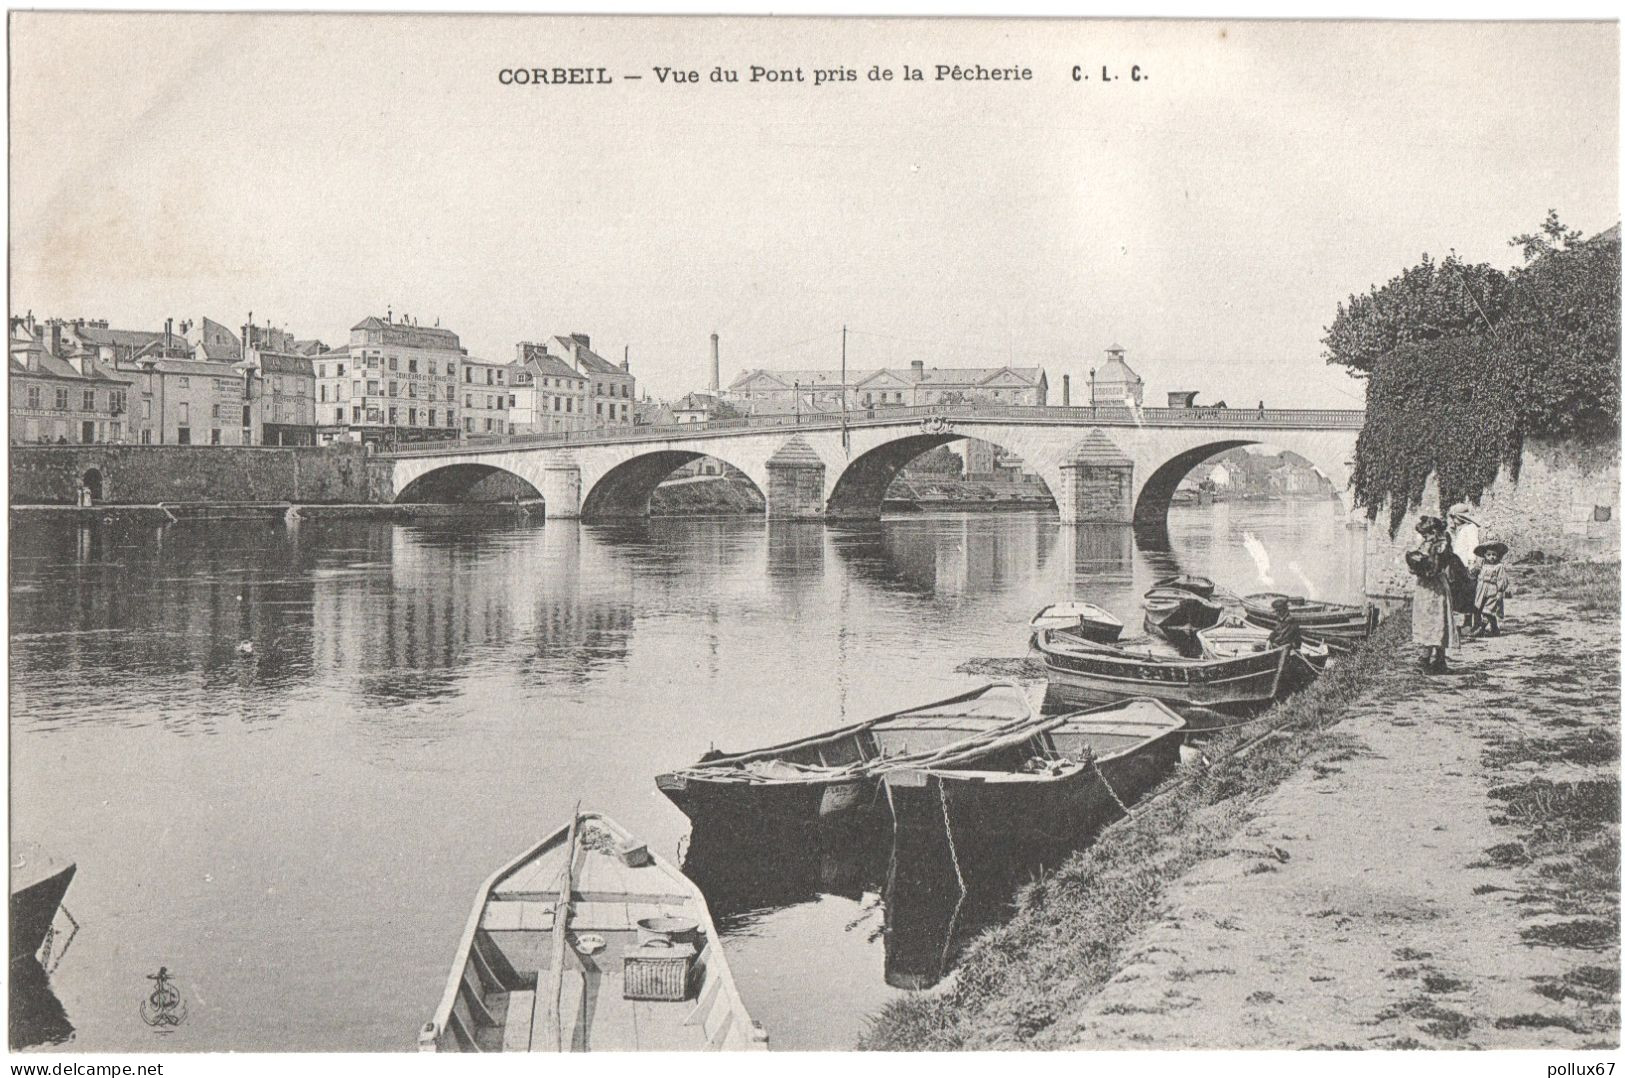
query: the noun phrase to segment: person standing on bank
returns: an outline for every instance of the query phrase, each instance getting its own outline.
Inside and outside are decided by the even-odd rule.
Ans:
[[[1471,506],[1459,501],[1447,510],[1451,549],[1462,565],[1465,575],[1464,579],[1452,580],[1452,593],[1455,611],[1461,618],[1461,628],[1468,633],[1474,633],[1480,624],[1475,600],[1476,582],[1480,560],[1475,552],[1481,543],[1480,528],[1471,515]]]
[[[1504,601],[1512,592],[1508,570],[1502,562],[1508,550],[1506,543],[1491,540],[1477,547],[1474,553],[1484,560],[1478,575],[1475,604],[1480,620],[1479,635],[1499,635],[1499,621],[1504,615]]]
[[[1413,643],[1422,648],[1422,669],[1429,673],[1445,672],[1446,651],[1459,645],[1459,636],[1452,602],[1450,580],[1454,564],[1460,565],[1453,553],[1445,522],[1437,517],[1423,516],[1416,525],[1420,540],[1418,546],[1405,554],[1406,564],[1416,579],[1411,613]]]
[[[1267,641],[1267,648],[1285,647],[1292,651],[1300,651],[1302,644],[1302,628],[1292,616],[1289,601],[1285,598],[1277,598],[1271,601],[1271,609],[1278,620]]]

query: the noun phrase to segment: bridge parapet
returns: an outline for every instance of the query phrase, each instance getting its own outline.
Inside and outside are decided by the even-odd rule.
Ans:
[[[811,431],[881,427],[925,422],[933,419],[995,421],[1000,423],[1063,426],[1312,430],[1359,430],[1364,426],[1364,410],[1310,409],[1129,408],[1101,406],[1023,406],[975,402],[940,406],[895,406],[848,411],[847,415],[763,415],[684,424],[609,428],[540,434],[481,437],[453,444],[439,443],[399,448],[382,455],[400,458],[427,457],[489,452],[494,448],[546,448],[684,440],[723,437],[776,429]]]

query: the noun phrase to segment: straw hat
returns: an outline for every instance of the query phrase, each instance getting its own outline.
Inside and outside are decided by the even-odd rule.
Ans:
[[[1471,515],[1472,509],[1467,503],[1462,503],[1458,502],[1450,507],[1446,512],[1446,516],[1452,518],[1459,518],[1471,523],[1478,524]]]
[[[1504,558],[1510,549],[1506,543],[1498,540],[1492,540],[1480,544],[1474,548],[1474,555],[1481,558],[1491,551],[1495,552],[1498,556]]]

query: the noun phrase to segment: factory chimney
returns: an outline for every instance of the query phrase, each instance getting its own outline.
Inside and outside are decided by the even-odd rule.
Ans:
[[[1070,374],[1063,374],[1062,379],[1062,407],[1070,406]]]
[[[709,388],[713,395],[719,394],[720,388],[719,343],[719,335],[715,331],[711,335],[710,373]]]

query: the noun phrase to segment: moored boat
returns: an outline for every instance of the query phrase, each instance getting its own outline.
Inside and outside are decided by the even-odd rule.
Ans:
[[[965,849],[988,843],[1073,844],[1112,818],[1175,768],[1186,721],[1161,702],[1141,698],[1055,718],[1034,732],[1016,750],[971,768],[904,768],[887,773],[883,783],[899,831],[945,829],[950,843],[963,861]]]
[[[1223,606],[1186,589],[1157,586],[1151,589],[1144,595],[1145,626],[1148,631],[1170,638],[1189,638],[1199,631],[1217,624],[1223,614]]]
[[[20,844],[13,850],[10,871],[9,922],[10,926],[10,960],[38,954],[53,923],[64,896],[76,872],[76,864],[56,862],[32,844]]]
[[[1044,630],[1034,634],[1032,642],[1049,675],[1049,700],[1062,705],[1080,706],[1145,695],[1175,706],[1190,705],[1216,709],[1232,709],[1266,704],[1278,699],[1315,676],[1309,661],[1284,647],[1230,658],[1186,658],[1143,646],[1117,646],[1094,643],[1060,630]]]
[[[655,784],[697,825],[762,829],[819,824],[856,814],[875,802],[880,774],[892,767],[953,759],[969,761],[998,748],[1000,741],[1040,721],[1025,691],[1012,684],[994,683],[952,698],[890,714],[808,738],[743,753],[711,755],[691,766],[659,775]]]
[[[1211,579],[1193,574],[1179,574],[1154,581],[1153,589],[1173,589],[1185,591],[1205,599],[1211,599],[1216,592],[1216,585]]]
[[[1376,608],[1369,605],[1340,604],[1275,593],[1255,593],[1241,599],[1245,618],[1249,623],[1267,630],[1275,627],[1280,620],[1272,608],[1273,601],[1284,599],[1288,602],[1291,615],[1301,628],[1305,639],[1325,644],[1335,653],[1345,653],[1367,637],[1377,624],[1378,614]]]
[[[1261,653],[1269,650],[1270,630],[1250,625],[1221,624],[1196,633],[1204,658],[1225,659]],[[1304,639],[1299,648],[1299,654],[1317,670],[1324,669],[1331,653],[1324,643]]]
[[[468,1052],[764,1050],[767,1038],[740,998],[701,891],[673,865],[649,851],[609,817],[586,812],[495,872],[480,888],[438,1009],[419,1034],[419,1050]]]
[[[1051,604],[1040,610],[1033,618],[1030,623],[1032,629],[1069,628],[1089,639],[1109,643],[1118,639],[1124,626],[1122,621],[1109,611],[1094,604],[1078,601],[1071,601]]]

